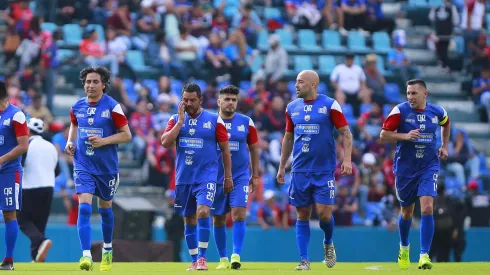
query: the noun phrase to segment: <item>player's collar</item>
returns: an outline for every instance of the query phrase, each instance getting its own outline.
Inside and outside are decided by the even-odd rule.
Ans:
[[[310,100],[307,100],[303,99],[304,103],[311,103],[315,101],[318,97],[320,95],[317,94],[315,98]]]
[[[101,98],[97,101],[89,101],[88,97],[86,97],[86,102],[90,105],[95,105],[97,104],[101,101],[105,94],[103,94]]]

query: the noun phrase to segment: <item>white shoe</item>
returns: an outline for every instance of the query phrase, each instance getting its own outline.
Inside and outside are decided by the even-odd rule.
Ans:
[[[48,252],[52,245],[52,241],[48,239],[45,239],[41,244],[38,250],[37,256],[36,257],[35,262],[44,262],[46,258]]]

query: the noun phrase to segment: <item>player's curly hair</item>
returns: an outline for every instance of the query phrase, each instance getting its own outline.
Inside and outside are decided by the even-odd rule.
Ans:
[[[101,80],[104,85],[103,93],[107,93],[109,91],[111,83],[111,73],[107,68],[101,66],[97,66],[93,67],[88,67],[82,70],[80,74],[79,78],[84,86],[86,78],[89,73],[96,73],[100,75]]]
[[[219,94],[222,95],[226,94],[237,95],[239,94],[239,88],[233,85],[229,85],[227,86],[226,86],[221,89],[220,88]]]
[[[0,100],[3,100],[7,98],[8,96],[6,84],[4,81],[0,81]]]
[[[182,89],[182,95],[184,92],[193,93],[193,92],[197,93],[197,95],[200,99],[202,96],[202,94],[200,86],[194,83],[188,83],[184,85]]]

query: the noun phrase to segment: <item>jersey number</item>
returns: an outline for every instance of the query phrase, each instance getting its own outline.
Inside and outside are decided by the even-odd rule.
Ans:
[[[13,201],[12,197],[7,197],[5,198],[6,202],[6,206],[12,206],[13,205]]]
[[[4,194],[6,197],[5,196],[6,206],[12,206],[13,204],[13,199],[11,195],[13,194],[12,191],[13,191],[12,188],[4,188]]]
[[[437,191],[437,188],[438,174],[433,174],[434,186],[434,191],[438,192]]]
[[[207,186],[208,191],[206,197],[207,200],[214,201],[215,189],[215,185],[212,183],[208,183]]]

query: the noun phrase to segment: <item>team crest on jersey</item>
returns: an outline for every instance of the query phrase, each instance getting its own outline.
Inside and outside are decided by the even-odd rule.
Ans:
[[[420,124],[420,130],[423,131],[426,129],[426,125],[424,124]]]
[[[88,124],[91,125],[94,123],[94,118],[88,118]]]
[[[433,117],[431,121],[433,122],[431,123],[438,124],[439,122],[439,120],[437,116],[436,116],[434,117]]]
[[[311,119],[310,115],[305,115],[304,119],[306,122],[310,121],[310,117]]]
[[[325,106],[323,107],[322,107],[318,109],[318,113],[323,114],[327,114],[327,107]]]
[[[4,136],[2,135],[0,135],[0,145],[3,145],[4,143]]]
[[[11,119],[10,118],[5,120],[3,122],[4,127],[5,126],[10,126]]]
[[[95,115],[96,111],[96,108],[88,108],[87,110],[87,114],[90,115]]]
[[[185,163],[187,165],[192,165],[193,163],[193,157],[191,156],[186,156]]]
[[[86,151],[86,155],[89,156],[93,156],[94,154],[94,147],[90,145],[88,145]]]
[[[240,132],[245,132],[245,126],[243,125],[241,125],[237,127],[237,130]]]
[[[209,121],[203,124],[203,128],[207,129],[211,129],[211,122]]]
[[[108,109],[104,111],[103,111],[101,115],[101,117],[105,118],[109,118],[110,117],[110,113]]]
[[[194,135],[196,130],[194,128],[190,128],[192,129],[189,129],[189,133],[192,137]]]

